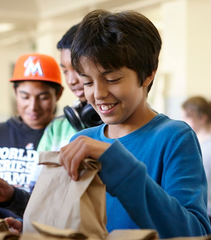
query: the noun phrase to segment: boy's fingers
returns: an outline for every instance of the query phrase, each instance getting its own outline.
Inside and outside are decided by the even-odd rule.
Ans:
[[[11,229],[14,233],[14,231],[21,232],[22,228],[22,222],[11,217],[7,218],[4,219],[7,224],[9,227],[9,228],[13,228]]]
[[[9,218],[5,218],[5,222],[7,223],[9,227],[13,227],[15,224],[15,223],[17,220],[11,217],[7,217]]]
[[[78,161],[75,159],[74,158],[71,162],[71,167],[70,165],[71,169],[71,176],[74,181],[77,181],[78,179],[78,171],[80,163],[80,161]]]

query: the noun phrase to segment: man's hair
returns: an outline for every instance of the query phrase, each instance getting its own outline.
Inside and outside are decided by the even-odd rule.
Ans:
[[[59,42],[57,44],[57,48],[58,50],[65,49],[70,49],[75,35],[78,29],[79,24],[75,24],[77,25],[72,26],[63,36]]]
[[[60,91],[62,87],[60,84],[52,82],[44,81],[39,81],[41,82],[49,86],[54,89],[55,89],[56,97],[57,95]],[[17,90],[17,89],[20,84],[20,83],[25,82],[27,81],[15,81],[17,82],[13,82],[13,85],[16,92]],[[28,81],[30,81],[29,79]],[[40,80],[36,80],[38,81]],[[32,82],[34,82],[33,80]]]
[[[79,72],[83,69],[80,63],[81,56],[84,56],[106,69],[118,69],[124,66],[137,72],[141,87],[147,77],[151,76],[152,72],[156,70],[158,66],[158,59],[162,43],[160,35],[157,29],[150,20],[140,13],[133,11],[125,11],[113,13],[105,10],[94,10],[85,16],[80,25],[71,47],[71,58],[73,67]],[[152,85],[152,82],[148,88],[148,93]]]
[[[205,115],[209,118],[207,120],[210,124],[211,122],[211,102],[207,101],[204,97],[200,96],[189,97],[182,105],[182,107],[186,112],[189,117],[190,117],[194,115],[194,112],[199,118],[204,115]]]

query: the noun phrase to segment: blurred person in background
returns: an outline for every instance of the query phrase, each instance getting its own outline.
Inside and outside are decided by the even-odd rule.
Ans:
[[[0,218],[13,215],[8,209],[12,208],[12,212],[17,215],[22,215],[22,209],[19,205],[19,198],[18,189],[23,189],[26,194],[25,200],[27,203],[30,181],[30,177],[34,163],[37,158],[37,147],[46,127],[53,119],[55,117],[56,105],[62,94],[63,90],[61,74],[59,66],[51,56],[35,53],[22,55],[18,60],[15,65],[13,76],[10,80],[13,84],[13,89],[14,89],[18,115],[11,118],[5,122],[0,123],[0,170]]]
[[[182,110],[183,120],[189,124],[193,129],[196,133],[201,147],[203,160],[203,164],[204,166],[208,184],[208,214],[211,222],[211,104],[208,100],[201,96],[195,96],[187,99],[182,105]]]

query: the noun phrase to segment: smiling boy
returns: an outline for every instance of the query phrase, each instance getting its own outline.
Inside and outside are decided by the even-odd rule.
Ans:
[[[71,50],[72,64],[84,81],[85,97],[98,113],[105,124],[100,126],[84,130],[73,136],[69,144],[60,150],[61,161],[68,173],[74,180],[78,180],[78,169],[81,161],[88,157],[96,159],[102,163],[102,171],[98,173],[107,188],[107,228],[110,232],[115,229],[154,229],[158,231],[160,238],[166,238],[183,236],[201,236],[211,233],[209,220],[206,212],[207,194],[207,184],[203,166],[199,144],[196,135],[188,125],[181,121],[175,121],[162,114],[155,113],[147,104],[147,97],[153,83],[158,65],[158,59],[161,47],[161,39],[158,31],[152,23],[145,16],[133,11],[126,11],[114,13],[102,10],[95,10],[85,16],[74,39]]]

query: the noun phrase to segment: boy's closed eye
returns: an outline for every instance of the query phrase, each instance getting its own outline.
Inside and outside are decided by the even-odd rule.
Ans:
[[[106,81],[112,83],[113,82],[117,82],[122,78],[120,77],[121,78],[111,79],[106,79]]]
[[[25,93],[21,94],[20,95],[22,99],[29,99],[29,95],[27,94],[23,94]]]

